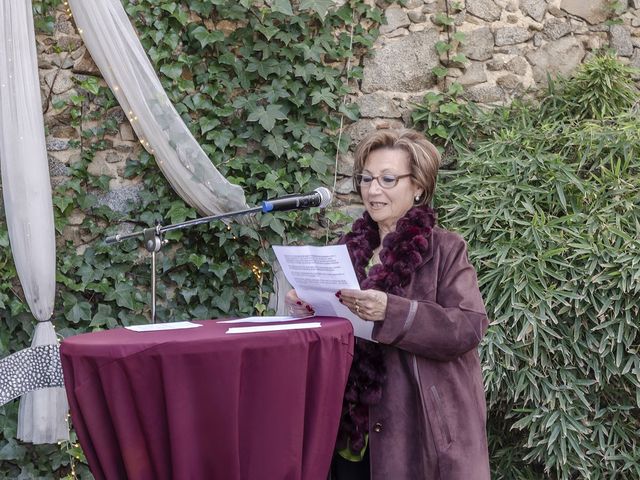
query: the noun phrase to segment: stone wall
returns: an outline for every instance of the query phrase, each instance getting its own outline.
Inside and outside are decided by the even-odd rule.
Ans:
[[[450,76],[439,84],[430,71],[441,62],[434,46],[438,40],[446,40],[446,32],[433,21],[437,12],[446,12],[445,0],[406,0],[404,6],[394,3],[385,7],[386,22],[374,47],[373,56],[360,60],[364,68],[364,76],[353,97],[360,107],[362,119],[346,128],[355,143],[382,121],[393,126],[407,125],[413,102],[419,102],[427,91],[444,89],[452,80],[461,83],[468,99],[484,104],[506,103],[518,95],[530,95],[545,85],[547,75],[568,75],[598,49],[610,45],[625,62],[640,68],[640,0],[622,0],[616,12],[610,11],[605,0],[457,0],[460,9],[455,13],[455,31],[465,32],[467,39],[459,49],[470,60],[466,65],[450,69]],[[68,107],[55,109],[55,105],[66,104],[78,93],[78,84],[89,75],[99,75],[67,12],[61,9],[57,14],[54,37],[38,37],[40,71],[50,167],[54,186],[64,179],[69,165],[81,157],[80,128],[73,126]],[[110,193],[101,197],[99,201],[116,210],[125,210],[128,199],[135,199],[140,186],[122,178],[122,174],[127,158],[137,158],[141,148],[122,111],[116,106],[107,113],[119,122],[119,133],[106,139],[109,149],[97,154],[89,168],[90,172],[110,176]],[[353,158],[349,153],[338,160],[337,204],[351,215],[357,215],[361,209],[351,181]],[[63,238],[71,239],[80,247],[84,241],[73,226],[82,223],[82,213],[77,213]],[[610,26],[606,19],[617,18],[620,22]],[[82,128],[91,127],[91,122],[83,122]],[[84,113],[92,111],[90,104]]]
[[[364,77],[354,101],[359,103],[362,119],[347,128],[355,143],[382,122],[396,127],[409,124],[412,103],[421,101],[427,91],[442,90],[455,80],[464,86],[466,98],[481,104],[505,104],[518,96],[529,95],[546,86],[547,75],[570,76],[574,69],[601,48],[612,47],[624,62],[640,68],[640,0],[623,0],[616,11],[611,11],[606,0],[472,0],[453,2],[463,8],[452,15],[455,19],[454,30],[465,33],[466,39],[459,49],[470,61],[462,68],[450,68],[450,77],[439,83],[429,72],[441,62],[434,46],[438,40],[447,41],[446,32],[434,22],[436,13],[446,11],[444,0],[407,0],[404,6],[393,4],[385,9],[386,24],[382,28],[371,58],[364,59]],[[336,191],[345,204],[357,202],[351,179],[353,159],[349,153],[340,159]],[[609,18],[615,18],[617,22],[610,26]]]

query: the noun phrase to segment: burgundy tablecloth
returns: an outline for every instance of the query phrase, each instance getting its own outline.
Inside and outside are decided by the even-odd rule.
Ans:
[[[79,335],[63,340],[60,350],[72,421],[95,479],[127,479],[313,480],[324,480],[327,474],[338,425],[342,397],[353,353],[352,327],[346,319],[316,317],[322,328],[256,333],[224,334],[229,327],[249,324],[224,324],[213,321],[197,321],[204,326],[191,329],[141,333],[122,329]]]

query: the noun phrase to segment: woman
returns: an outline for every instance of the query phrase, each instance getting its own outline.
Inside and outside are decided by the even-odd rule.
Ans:
[[[428,206],[434,192],[440,157],[435,147],[420,134],[412,130],[378,130],[366,137],[355,151],[354,181],[367,210],[341,242],[347,246],[362,289],[336,292],[341,302],[362,319],[374,322],[373,337],[378,343],[358,340],[346,392],[332,476],[336,480],[368,478],[375,480],[482,480],[490,478],[485,425],[486,410],[481,371],[477,348],[488,324],[474,269],[468,262],[465,243],[459,235],[436,227],[434,211]],[[313,307],[297,297],[293,289],[286,297],[293,314],[303,315],[313,311]]]

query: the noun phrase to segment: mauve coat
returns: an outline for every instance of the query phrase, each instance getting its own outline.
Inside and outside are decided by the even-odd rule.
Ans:
[[[404,297],[389,295],[384,321],[375,323],[373,337],[383,345],[387,372],[381,403],[370,408],[369,427],[369,442],[372,480],[484,480],[490,478],[486,429],[486,407],[481,370],[477,348],[488,326],[488,322],[475,271],[468,261],[465,241],[457,234],[434,226],[428,253],[406,288]]]

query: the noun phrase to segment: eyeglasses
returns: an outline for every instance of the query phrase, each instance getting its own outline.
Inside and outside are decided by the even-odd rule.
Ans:
[[[398,182],[401,178],[408,177],[412,177],[412,174],[405,174],[401,175],[385,174],[377,176],[373,176],[368,174],[356,174],[355,178],[358,185],[362,187],[368,187],[372,184],[373,180],[377,180],[380,187],[386,189],[390,189],[396,186]]]

